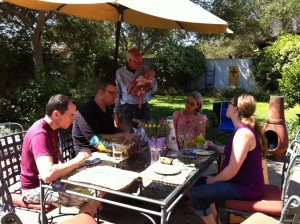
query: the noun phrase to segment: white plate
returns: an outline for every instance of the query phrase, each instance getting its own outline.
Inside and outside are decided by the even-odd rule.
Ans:
[[[155,166],[153,171],[156,173],[166,175],[173,175],[181,172],[180,168],[173,165],[161,164],[161,163],[156,166]]]
[[[210,155],[214,153],[214,151],[210,151],[201,149],[196,149],[198,150],[194,150],[194,154],[195,153],[197,154],[195,155],[206,156]]]

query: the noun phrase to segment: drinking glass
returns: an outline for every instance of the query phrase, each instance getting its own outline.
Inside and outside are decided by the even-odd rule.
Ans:
[[[123,146],[119,144],[112,144],[113,154],[113,158],[116,159],[122,159],[122,152]]]
[[[184,140],[184,146],[187,147],[194,147],[195,145],[195,135],[191,133],[187,133],[186,135],[185,133]]]
[[[184,135],[178,135],[178,138],[179,150],[183,149],[181,148],[185,146],[184,145],[185,140]]]
[[[185,142],[184,135],[180,134],[179,136],[178,134],[178,140],[177,138],[178,144],[178,157],[181,158],[182,154],[182,150],[185,145],[184,144]]]
[[[158,161],[159,157],[160,157],[161,149],[155,146],[150,148],[151,160],[151,164],[157,161]]]

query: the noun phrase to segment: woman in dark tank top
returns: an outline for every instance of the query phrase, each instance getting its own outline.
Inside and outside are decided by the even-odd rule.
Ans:
[[[262,196],[264,185],[262,165],[262,158],[265,154],[266,150],[266,145],[259,126],[253,115],[256,108],[256,102],[253,96],[245,94],[236,95],[229,103],[226,116],[231,119],[235,127],[235,131],[231,136],[225,146],[218,146],[209,141],[205,142],[205,148],[225,154],[225,158],[221,166],[221,170],[217,175],[204,177],[200,178],[198,182],[190,189],[190,197],[192,205],[195,211],[202,219],[205,223],[214,224],[216,221],[210,207],[210,204],[222,202],[229,199],[250,200],[258,199]]]

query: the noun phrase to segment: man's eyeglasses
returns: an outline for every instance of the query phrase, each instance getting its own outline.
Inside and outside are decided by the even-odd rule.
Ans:
[[[129,59],[132,60],[134,62],[136,63],[134,64],[140,65],[144,62],[142,61],[138,61],[133,59]]]
[[[188,104],[192,107],[195,106],[195,103],[188,100],[186,100],[186,104]]]
[[[101,90],[108,92],[113,95],[117,95],[119,93],[117,92],[119,91],[115,92],[109,90],[103,89]]]

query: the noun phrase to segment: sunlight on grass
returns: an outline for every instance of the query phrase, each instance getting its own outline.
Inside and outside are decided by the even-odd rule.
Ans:
[[[173,112],[184,108],[184,104],[185,102],[186,96],[161,96],[157,95],[150,101],[152,117],[156,120],[164,117],[171,116]],[[264,102],[258,102],[257,105],[255,116],[258,120],[261,125],[266,121],[268,108],[269,104]],[[214,98],[204,97],[204,104],[203,111],[207,116],[209,118],[214,116],[212,110],[213,106],[213,102],[220,102],[221,100]],[[300,114],[300,105],[291,109],[285,111],[285,120],[298,120],[296,114]]]

